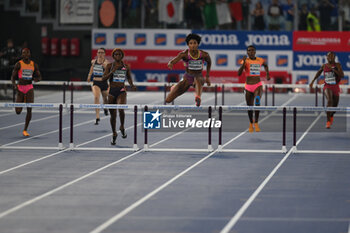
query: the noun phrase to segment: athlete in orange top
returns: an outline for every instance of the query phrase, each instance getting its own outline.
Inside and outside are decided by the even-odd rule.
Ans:
[[[22,50],[22,59],[15,64],[11,77],[12,84],[14,89],[17,93],[16,99],[16,103],[34,103],[34,91],[32,82],[33,78],[35,82],[39,82],[41,79],[41,75],[37,64],[30,60],[30,51],[27,47]],[[29,136],[27,129],[32,116],[32,108],[27,108],[27,112],[26,117],[25,124],[23,132],[23,136]],[[22,107],[15,107],[16,114],[20,114],[22,111]],[[17,86],[15,80],[18,76],[18,84]]]
[[[270,80],[269,71],[268,67],[264,59],[255,56],[256,52],[256,48],[251,45],[247,47],[247,51],[248,59],[245,55],[243,58],[243,62],[241,66],[238,71],[238,75],[242,75],[244,69],[246,78],[245,89],[245,94],[246,102],[248,106],[253,106],[255,101],[255,106],[260,106],[260,102],[263,90],[262,88],[262,84],[260,80],[260,74],[261,66],[264,66],[266,73],[267,80]],[[255,110],[255,121],[253,121],[253,111],[248,109],[248,114],[250,122],[249,129],[250,134],[255,130],[256,132],[260,132],[260,128],[258,124],[259,115],[259,111]]]
[[[340,89],[339,84],[341,80],[344,76],[344,73],[342,67],[340,63],[335,62],[335,53],[333,52],[328,52],[327,55],[327,59],[328,63],[322,65],[316,74],[309,86],[310,86],[311,89],[315,81],[322,73],[323,71],[325,79],[324,89],[327,100],[327,107],[338,107]],[[331,112],[327,111],[327,118],[326,127],[328,130],[331,126],[333,122],[335,112]]]

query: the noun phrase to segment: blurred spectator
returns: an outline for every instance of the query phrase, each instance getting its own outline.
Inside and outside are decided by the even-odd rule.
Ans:
[[[299,22],[298,29],[302,31],[306,31],[307,29],[307,17],[309,12],[307,4],[303,4],[302,6],[301,4],[301,8],[299,14]]]
[[[285,30],[289,31],[293,30],[294,13],[294,9],[295,7],[293,1],[294,0],[287,0],[287,4],[283,4],[282,6],[285,16]]]
[[[335,7],[332,9],[331,16],[331,30],[338,30],[338,26],[339,12],[339,3],[338,5],[339,0],[329,0],[329,2]],[[349,2],[349,1],[350,0],[346,1]]]
[[[2,79],[9,80],[11,75],[12,74],[10,74],[12,70],[20,55],[15,47],[12,39],[11,38],[7,40],[7,45],[1,50],[0,55],[1,61]]]
[[[272,2],[269,7],[268,11],[269,21],[269,30],[280,30],[281,20],[283,15],[283,11],[281,6],[278,1],[279,0],[272,0]]]
[[[346,31],[350,31],[350,1],[343,1],[341,5],[343,21],[343,30]]]
[[[187,24],[187,28],[192,29],[202,29],[203,27],[202,13],[201,10],[200,5],[201,1],[199,0],[186,0],[185,3],[185,19]]]
[[[44,0],[46,1],[41,1],[41,17],[44,19],[54,19],[56,16],[56,1],[54,0]]]
[[[141,4],[140,0],[123,0],[122,9],[123,7],[123,27],[126,28],[139,28],[141,27],[140,12],[141,14],[140,8],[141,10]]]
[[[249,6],[251,3],[251,1],[249,0],[241,0],[242,4],[242,12],[243,18],[241,22],[242,22],[241,24],[241,28],[245,30],[249,29],[248,28],[249,18],[250,13],[249,12]]]
[[[234,29],[233,28],[233,23],[232,25],[233,20],[231,14],[227,0],[216,0],[216,14],[218,19],[219,29],[224,30]],[[240,9],[241,11],[241,6],[238,2]]]
[[[20,55],[15,47],[12,39],[11,38],[7,40],[7,45],[1,50],[0,55],[0,60],[1,62],[0,67],[0,71],[1,79],[4,80],[10,80],[12,70],[18,59]],[[6,84],[1,87],[4,89],[5,97],[7,94],[7,86]]]
[[[318,7],[318,8],[320,15],[320,22],[321,28],[324,32],[325,31],[331,30],[331,16],[333,8],[335,8],[335,6],[327,0],[322,0]]]
[[[317,15],[316,10],[318,9],[314,6],[313,6],[307,16],[307,31],[321,31],[321,27]]]
[[[342,19],[343,25],[342,24],[343,30],[344,31],[350,31],[350,1],[346,1],[346,0],[338,4],[340,5],[342,10],[340,11]]]
[[[246,17],[246,19],[249,15],[249,9],[248,11],[248,15],[243,16],[243,7],[242,0],[228,0],[227,2],[231,16],[232,22],[232,29],[234,29],[241,30],[244,17]]]
[[[215,29],[218,24],[218,20],[216,10],[216,5],[215,0],[205,0],[205,3],[203,7],[203,11],[205,22],[206,29]]]
[[[262,5],[261,2],[257,2],[255,6],[255,8],[252,13],[252,14],[254,18],[253,25],[253,29],[256,30],[264,30],[265,28],[264,13],[265,15],[264,10]]]
[[[152,28],[157,28],[161,25],[158,22],[158,16],[157,7],[158,3],[157,0],[143,0],[143,4],[145,5],[145,13],[146,11],[145,18],[145,27]]]
[[[39,12],[39,0],[26,0],[25,3],[26,12]]]

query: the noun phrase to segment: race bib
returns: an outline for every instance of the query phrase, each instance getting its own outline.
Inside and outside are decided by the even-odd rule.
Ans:
[[[330,84],[336,84],[336,78],[334,72],[325,72],[325,83]]]
[[[203,65],[203,61],[201,60],[189,60],[188,65],[188,69],[193,70],[202,70]]]
[[[96,77],[102,77],[104,72],[103,67],[102,65],[95,65],[93,68],[93,76]]]
[[[22,79],[27,80],[32,80],[33,72],[33,70],[27,69],[23,69],[22,72]]]
[[[126,70],[116,70],[113,74],[113,81],[116,82],[125,82],[126,74]]]
[[[260,64],[250,64],[250,75],[260,75]]]

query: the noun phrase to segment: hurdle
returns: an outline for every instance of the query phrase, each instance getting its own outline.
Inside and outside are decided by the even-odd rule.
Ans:
[[[350,154],[350,150],[299,150],[297,147],[297,112],[299,111],[314,112],[325,113],[323,112],[333,111],[350,113],[350,107],[305,107],[301,106],[299,107],[294,107],[293,110],[293,145],[292,149],[293,153],[297,153],[318,154]]]
[[[70,142],[69,146],[70,150],[77,150],[85,151],[83,150],[95,151],[93,150],[100,151],[98,150],[107,151],[138,151],[139,149],[137,143],[137,121],[138,107],[137,105],[109,104],[71,104],[70,107]],[[134,142],[133,147],[120,148],[116,147],[89,147],[75,146],[74,143],[74,110],[77,109],[94,109],[98,108],[103,109],[113,109],[117,110],[120,109],[129,110],[133,108],[134,116]]]
[[[252,149],[224,149],[224,147],[222,144],[222,124],[219,130],[218,139],[218,149],[216,149],[220,152],[246,152],[250,153],[254,152],[271,153],[285,153],[287,152],[286,143],[286,116],[288,107],[274,106],[267,107],[257,106],[220,106],[219,109],[219,118],[222,122],[222,117],[223,111],[224,109],[228,111],[239,110],[264,110],[273,111],[272,114],[277,111],[280,110],[284,111],[283,112],[282,125],[282,145],[281,149],[275,149],[277,150],[270,149],[266,150],[258,149],[260,150]],[[247,132],[247,130],[244,131]],[[264,120],[260,121],[261,122]]]
[[[213,147],[212,146],[212,139],[211,134],[212,136],[211,126],[209,125],[207,133],[208,137],[208,148],[155,148],[151,148],[148,144],[148,129],[144,127],[144,146],[143,150],[146,151],[152,151],[165,152],[169,151],[184,152],[210,152],[214,151]],[[189,105],[174,105],[170,106],[166,105],[148,105],[144,106],[144,112],[146,112],[152,109],[157,109],[162,110],[166,109],[177,110],[208,110],[208,119],[212,119],[212,106],[200,106],[200,107]],[[185,132],[190,130],[192,128],[188,128],[174,135],[175,136],[180,133]]]
[[[287,112],[293,112],[293,153],[327,153],[350,154],[350,151],[309,150],[298,150],[297,145],[297,129],[297,112],[300,111],[313,112],[311,111],[320,112],[334,111],[350,113],[350,107],[329,107],[291,106],[270,106],[266,107],[258,106],[219,106],[218,111],[219,115],[219,119],[222,123],[218,130],[218,145],[217,150],[220,152],[257,152],[280,153],[284,153],[287,151],[286,144],[286,116]],[[138,124],[138,112],[143,109],[147,111],[150,109],[156,109],[163,110],[167,109],[174,110],[184,110],[203,111],[203,115],[207,109],[207,113],[208,119],[212,119],[212,115],[213,107],[204,105],[199,107],[191,105],[130,105],[100,104],[70,104],[70,131],[69,150],[98,150],[135,151],[139,150],[137,143],[137,128],[141,123]],[[223,114],[223,110],[230,112],[231,111],[245,111],[249,110],[272,111],[271,116],[276,111],[283,111],[282,127],[282,148],[279,150],[261,150],[239,149],[225,149],[222,144]],[[133,146],[125,148],[110,148],[92,147],[74,146],[74,110],[83,108],[89,108],[94,109],[98,108],[105,109],[103,108],[116,109],[133,110],[134,118],[133,130],[134,134]],[[0,149],[31,149],[35,150],[42,149],[51,149],[60,150],[64,149],[62,141],[62,126],[63,104],[49,103],[0,103],[0,107],[5,108],[27,107],[36,108],[58,108],[59,114],[58,147],[36,147],[1,145]],[[207,130],[208,148],[150,148],[148,145],[148,130],[144,129],[144,142],[143,151],[171,151],[202,152],[214,151],[212,144],[212,129],[210,125]],[[187,128],[179,133],[179,134],[189,130],[192,128]],[[264,120],[263,118],[260,122]]]
[[[58,134],[59,132],[58,139],[58,146],[56,147],[51,147],[45,146],[46,147],[25,146],[8,146],[4,145],[0,146],[0,150],[3,149],[15,149],[36,150],[63,150],[64,148],[62,141],[62,124],[63,110],[63,106],[62,104],[48,103],[0,103],[0,107],[7,108],[15,108],[19,107],[24,108],[57,108],[59,113],[59,121],[58,123],[59,127]]]

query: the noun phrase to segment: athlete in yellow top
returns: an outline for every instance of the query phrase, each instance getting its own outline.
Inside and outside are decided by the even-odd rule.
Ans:
[[[244,69],[246,78],[245,89],[245,94],[246,102],[248,106],[253,106],[255,101],[255,106],[260,106],[260,102],[263,90],[262,85],[260,78],[260,74],[261,66],[264,66],[266,73],[267,80],[270,80],[269,71],[268,66],[264,60],[264,59],[255,56],[256,52],[256,48],[252,45],[247,47],[247,51],[248,59],[245,55],[243,58],[243,62],[241,66],[238,71],[238,75],[242,75]],[[254,127],[256,132],[260,132],[260,128],[258,124],[259,115],[259,111],[255,110],[255,121],[253,121],[253,111],[248,109],[248,114],[250,122],[249,129],[250,133],[254,132]]]

